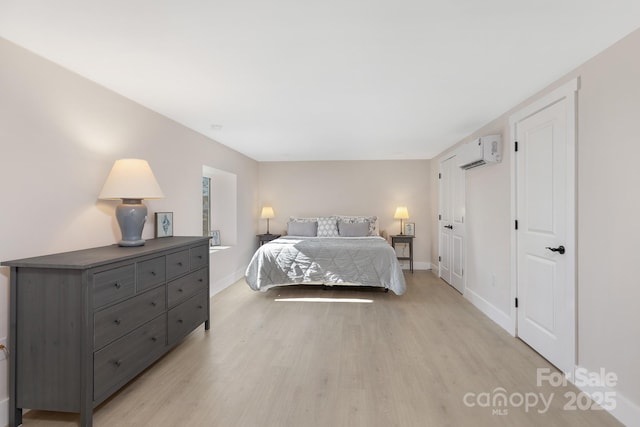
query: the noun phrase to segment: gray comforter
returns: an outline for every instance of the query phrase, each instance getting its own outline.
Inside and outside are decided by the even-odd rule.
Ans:
[[[284,236],[261,246],[254,255],[245,273],[246,282],[252,289],[264,291],[275,286],[295,284],[319,284],[334,285],[338,284],[383,287],[387,288],[400,295],[405,292],[406,286],[402,270],[392,247],[382,237],[346,237],[328,238]]]

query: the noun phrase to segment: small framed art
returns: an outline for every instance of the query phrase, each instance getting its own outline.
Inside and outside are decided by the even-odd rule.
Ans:
[[[155,238],[168,237],[173,236],[173,212],[155,212]]]
[[[221,244],[220,230],[212,230],[211,233],[211,245],[214,246],[220,246]]]
[[[407,235],[411,236],[415,236],[415,223],[405,223],[404,226],[404,234]]]

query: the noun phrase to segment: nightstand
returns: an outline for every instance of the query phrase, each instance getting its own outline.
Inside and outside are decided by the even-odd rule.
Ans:
[[[260,246],[271,241],[280,237],[282,236],[279,234],[258,234],[260,235],[255,235],[258,237],[259,245]]]
[[[410,264],[410,270],[412,274],[414,270],[413,267],[413,242],[414,236],[408,235],[391,235],[391,244],[395,251],[395,245],[399,243],[402,244],[408,244],[409,248],[409,257],[397,257],[398,260],[409,260]]]

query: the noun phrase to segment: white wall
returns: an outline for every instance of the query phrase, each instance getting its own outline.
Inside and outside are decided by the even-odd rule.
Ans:
[[[313,162],[260,162],[260,203],[274,207],[275,217],[270,223],[270,230],[274,233],[284,231],[289,216],[354,215],[378,215],[380,229],[390,234],[399,234],[401,221],[392,219],[397,206],[407,205],[410,217],[407,221],[415,223],[414,260],[415,268],[429,268],[431,255],[430,204],[430,162],[426,160],[400,160],[396,161],[335,161]],[[266,221],[261,219],[260,232],[266,232]]]
[[[640,115],[640,29],[583,66],[578,72],[581,77],[581,88],[578,94],[578,281],[578,316],[579,322],[578,345],[579,364],[591,370],[603,367],[620,375],[619,392],[636,405],[636,425],[640,425],[640,311],[637,306],[640,299],[640,281],[637,268],[640,257],[640,224],[637,219],[640,208],[640,169],[637,164],[640,157],[640,139],[638,131]]]
[[[512,321],[510,311],[513,300],[510,281],[510,234],[513,221],[511,217],[510,168],[512,157],[511,137],[508,122],[510,115],[576,76],[580,76],[580,89],[578,93],[578,178],[578,269],[577,273],[578,315],[578,365],[596,373],[601,368],[618,375],[619,381],[616,389],[618,408],[614,414],[627,423],[636,423],[640,418],[640,313],[637,307],[640,296],[640,283],[636,268],[639,258],[640,225],[636,218],[640,208],[640,169],[637,165],[640,154],[640,142],[636,126],[640,118],[640,29],[613,46],[471,135],[462,142],[487,134],[501,133],[506,143],[503,162],[499,165],[477,168],[467,172],[467,281],[468,297],[499,323]],[[437,167],[444,153],[432,160],[431,186],[432,192],[431,200],[437,202]],[[432,209],[432,261],[437,260],[437,209]],[[492,283],[491,274],[496,274],[496,284]]]
[[[124,157],[139,157],[148,160],[165,195],[165,199],[147,201],[150,222],[146,224],[142,237],[153,238],[153,211],[174,211],[174,235],[201,235],[201,182],[203,164],[234,173],[237,177],[238,198],[237,203],[237,244],[229,250],[211,255],[212,285],[216,290],[240,278],[255,248],[258,166],[257,162],[70,72],[0,38],[0,261],[116,243],[121,236],[113,213],[117,202],[96,200],[114,160]],[[9,269],[0,267],[0,339],[8,335]],[[0,361],[0,426],[7,423],[7,362]]]

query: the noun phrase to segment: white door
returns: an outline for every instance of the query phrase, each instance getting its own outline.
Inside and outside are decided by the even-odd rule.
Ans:
[[[575,259],[576,255],[575,234],[575,116],[573,91],[571,95],[549,100],[548,104],[512,121],[517,150],[515,154],[516,180],[516,207],[517,229],[516,233],[517,293],[517,335],[562,371],[572,373],[575,366]]]
[[[439,185],[439,204],[440,206],[439,213],[439,276],[448,283],[451,283],[451,251],[452,231],[450,228],[453,221],[453,217],[451,205],[451,168],[455,157],[451,157],[440,162]]]
[[[464,192],[465,180],[464,171],[458,167],[455,155],[444,160],[440,164],[440,214],[439,218],[440,240],[440,261],[439,265],[440,277],[460,292],[464,293],[464,232],[465,196]]]

